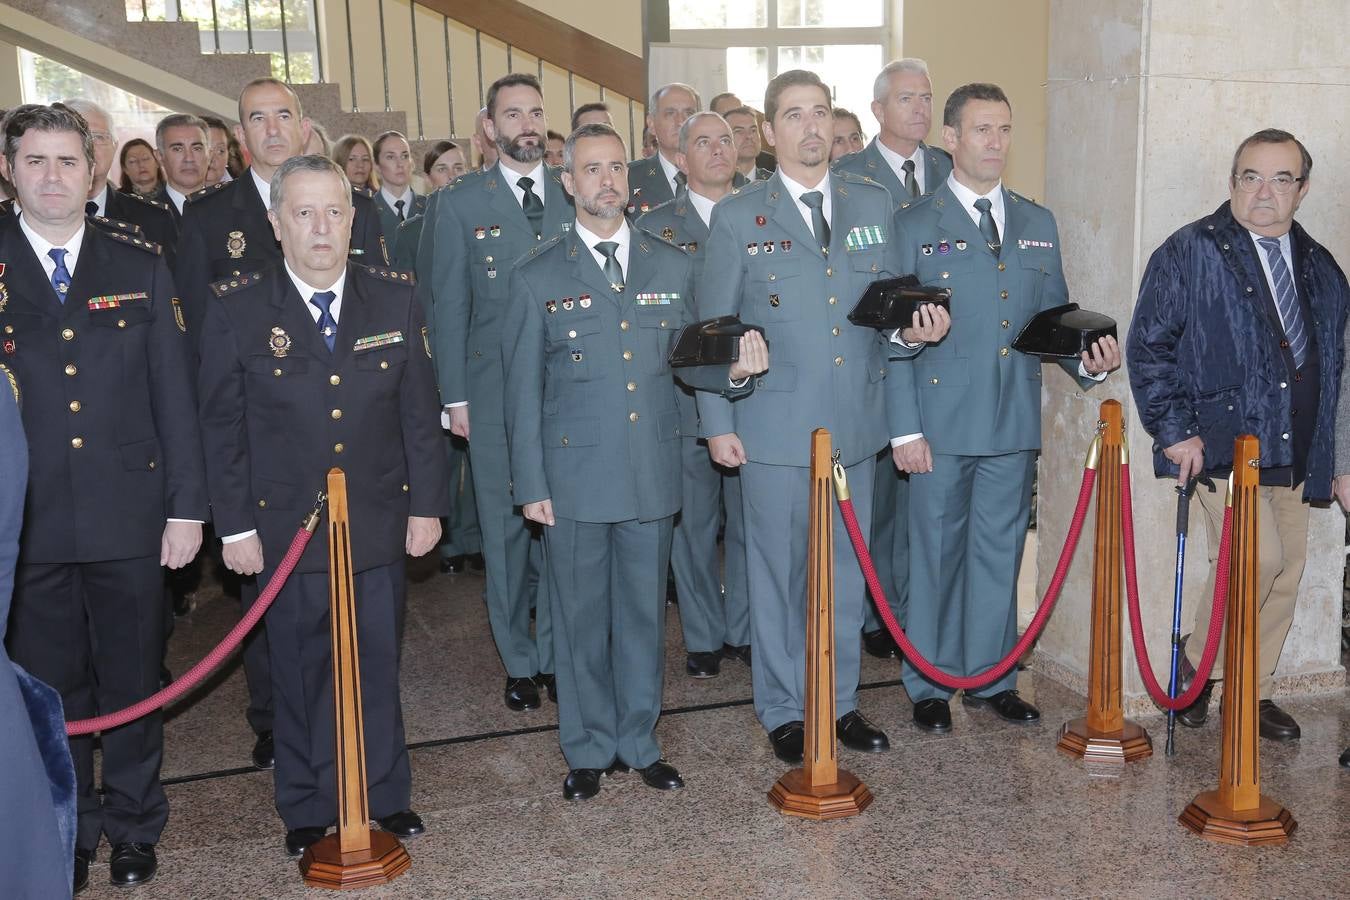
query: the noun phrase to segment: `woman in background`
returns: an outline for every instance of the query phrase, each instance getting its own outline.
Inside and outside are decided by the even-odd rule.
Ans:
[[[146,140],[135,138],[126,142],[121,149],[119,159],[119,167],[121,174],[119,189],[125,193],[133,193],[149,200],[164,184],[163,176],[151,146]]]
[[[379,176],[375,169],[375,155],[369,140],[364,135],[348,134],[339,139],[334,148],[332,158],[345,172],[353,188],[371,197],[380,187]]]

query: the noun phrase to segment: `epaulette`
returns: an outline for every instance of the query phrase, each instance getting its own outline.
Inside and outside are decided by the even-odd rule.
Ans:
[[[111,231],[124,232],[136,236],[141,235],[142,231],[139,225],[118,220],[102,216],[88,216],[90,221],[101,227]]]
[[[133,193],[127,193],[124,195],[134,200],[164,211],[169,211],[169,207],[167,203],[161,201],[155,200]]]
[[[565,235],[570,232],[561,231],[538,243],[534,246],[530,248],[525,257],[526,261],[537,256],[541,252],[560,243]]]
[[[242,288],[260,283],[263,279],[264,272],[255,272],[224,279],[211,283],[210,288],[217,298],[222,298]]]
[[[733,188],[719,203],[726,201],[727,197],[740,197],[749,196],[761,192],[767,188],[768,181],[757,180],[748,183],[738,188]]]
[[[901,203],[899,210],[906,210],[919,208],[930,202],[937,196],[936,191]]]
[[[666,227],[660,235],[639,223],[633,227],[642,234],[650,237],[662,244],[667,245],[677,250],[682,249],[674,243],[674,230]]]
[[[401,271],[372,266],[358,266],[358,270],[373,278],[384,281],[412,285],[416,283],[414,274],[406,271]]]
[[[354,193],[365,197],[368,199],[373,199],[376,192],[368,186],[353,186],[352,189]]]
[[[841,180],[851,184],[873,184],[880,186],[878,182],[868,176],[859,175],[849,171],[834,169],[831,173]]]
[[[1038,207],[1045,208],[1034,199],[1020,195],[1010,190],[1006,191],[1013,202],[1026,202]]]
[[[211,195],[227,186],[232,181],[222,181],[215,184],[203,188],[186,197],[186,203],[191,203]]]
[[[162,248],[160,244],[121,231],[108,229],[100,232],[120,242],[130,245],[157,256],[162,255]]]

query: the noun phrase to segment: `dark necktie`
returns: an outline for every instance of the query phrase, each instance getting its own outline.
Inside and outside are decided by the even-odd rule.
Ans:
[[[619,246],[617,242],[611,241],[602,241],[595,244],[595,249],[604,255],[605,259],[602,268],[603,272],[611,287],[617,293],[624,289],[624,275],[622,267],[616,256]]]
[[[400,199],[395,202],[395,211],[400,222],[405,221],[405,215],[404,211],[405,203],[404,199]]]
[[[531,178],[524,176],[518,179],[517,184],[523,191],[522,208],[530,223],[538,240],[542,235],[542,223],[544,210],[542,202],[532,190],[534,183]]]
[[[56,294],[58,301],[64,304],[71,282],[71,275],[66,266],[65,261],[67,250],[63,248],[52,248],[47,252],[56,265],[51,278],[51,285]]]
[[[310,301],[320,312],[317,324],[330,353],[334,350],[336,341],[337,325],[330,308],[336,297],[335,292],[329,291],[315,292]]]
[[[87,216],[98,216],[98,203],[92,200],[88,200],[85,205],[86,213]]]
[[[904,185],[911,198],[919,197],[919,190],[915,174],[915,164],[913,160],[908,159],[903,162],[902,168],[905,172]]]
[[[675,194],[678,194],[687,187],[687,175],[683,172],[678,172],[675,176],[674,180],[675,184]]]
[[[821,191],[808,191],[800,195],[800,201],[811,209],[813,233],[823,250],[828,249],[830,242],[830,229],[823,212],[823,195]]]
[[[1285,261],[1278,238],[1262,237],[1257,240],[1266,251],[1274,289],[1274,297],[1283,325],[1288,345],[1297,367],[1301,368],[1306,360],[1308,345],[1308,334],[1297,298],[1291,274]]]
[[[998,256],[1001,250],[1001,241],[997,227],[991,212],[991,201],[986,198],[980,198],[974,202],[974,208],[980,212],[979,229],[983,238],[994,255]]]

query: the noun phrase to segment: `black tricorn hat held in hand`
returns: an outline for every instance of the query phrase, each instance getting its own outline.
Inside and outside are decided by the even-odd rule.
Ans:
[[[1106,315],[1081,309],[1075,302],[1041,311],[1026,323],[1011,346],[1030,355],[1069,359],[1079,357],[1084,351],[1089,351],[1096,340],[1106,336],[1117,337],[1117,322]]]
[[[739,338],[751,330],[763,333],[762,327],[741,322],[737,316],[730,315],[688,324],[678,334],[669,354],[669,363],[673,368],[709,365],[730,365],[739,359]]]
[[[855,325],[887,330],[910,327],[913,323],[913,314],[923,304],[932,304],[949,309],[952,292],[949,288],[923,286],[913,274],[894,278],[880,279],[871,283],[847,317]]]

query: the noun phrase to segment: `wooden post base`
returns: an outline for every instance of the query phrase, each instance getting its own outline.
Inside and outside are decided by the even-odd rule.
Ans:
[[[1219,800],[1219,792],[1215,790],[1199,793],[1179,817],[1179,823],[1206,840],[1247,846],[1260,845],[1277,845],[1286,843],[1298,825],[1290,812],[1279,804],[1262,794],[1256,809],[1238,811],[1228,807]]]
[[[1126,763],[1149,757],[1153,751],[1150,737],[1144,728],[1129,720],[1124,720],[1122,730],[1110,732],[1098,731],[1087,726],[1087,718],[1073,719],[1061,728],[1057,749],[1070,756],[1082,759],[1090,765],[1122,766]]]
[[[342,854],[337,833],[330,834],[305,850],[299,865],[305,883],[310,886],[333,889],[352,889],[384,884],[405,873],[411,866],[410,857],[399,840],[388,832],[370,829],[370,849]]]
[[[818,820],[839,819],[859,814],[871,803],[873,798],[868,788],[852,773],[839,769],[836,783],[814,787],[810,784],[805,769],[792,769],[782,776],[768,793],[770,803],[783,814]]]

